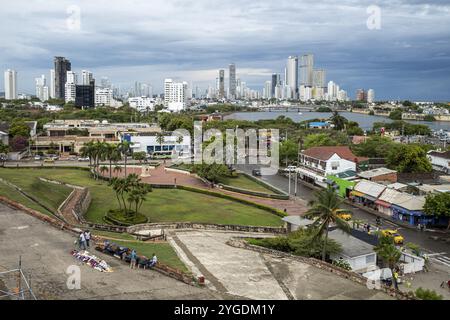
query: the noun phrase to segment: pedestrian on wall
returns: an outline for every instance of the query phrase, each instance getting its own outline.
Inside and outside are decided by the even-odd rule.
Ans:
[[[133,249],[130,256],[131,260],[130,258],[130,267],[131,269],[135,269],[137,260],[137,254],[135,250]]]
[[[84,232],[81,232],[79,236],[79,246],[80,250],[86,250],[86,240]]]
[[[86,244],[89,249],[90,245],[91,234],[89,230],[86,230],[84,234],[85,236]]]

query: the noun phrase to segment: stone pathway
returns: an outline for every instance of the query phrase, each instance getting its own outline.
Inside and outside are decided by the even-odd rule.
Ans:
[[[393,299],[383,292],[369,289],[365,286],[302,262],[287,258],[282,258],[267,254],[263,254],[248,250],[232,247],[226,244],[230,237],[242,236],[249,237],[262,237],[271,235],[244,233],[193,230],[191,231],[175,231],[171,238],[176,240],[171,242],[182,259],[191,269],[194,274],[205,276],[208,287],[222,293],[226,293],[251,299],[274,299],[278,300],[297,299],[353,299],[357,300],[376,299]]]

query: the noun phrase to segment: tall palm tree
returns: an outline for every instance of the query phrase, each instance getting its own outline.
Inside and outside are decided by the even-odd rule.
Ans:
[[[156,137],[156,141],[161,147],[161,152],[162,150],[162,145],[164,142],[165,138],[163,133],[162,132],[158,132],[160,133],[157,133]]]
[[[108,159],[109,163],[109,177],[111,180],[112,176],[112,162],[116,162],[116,161],[120,160],[120,152],[118,149],[117,145],[113,144],[108,144],[105,151],[106,153],[106,158]]]
[[[119,142],[118,148],[119,152],[124,156],[124,169],[125,177],[127,177],[127,159],[130,149],[130,142],[123,140],[120,144]]]
[[[82,157],[88,157],[89,159],[90,167],[92,167],[93,155],[94,142],[93,141],[89,141],[83,145],[80,150],[80,153]]]
[[[351,228],[345,220],[341,219],[338,215],[346,210],[340,208],[343,202],[332,188],[327,188],[329,189],[321,190],[315,194],[316,199],[309,202],[311,208],[307,211],[307,215],[316,219],[312,227],[317,227],[317,233],[315,239],[319,238],[320,240],[324,235],[324,242],[322,254],[322,260],[325,261],[326,255],[326,247],[327,245],[329,228],[330,224],[335,224],[338,228],[347,233],[351,233]]]
[[[330,119],[331,121],[334,125],[336,130],[341,130],[345,129],[346,123],[347,123],[347,119],[339,114],[337,111],[334,111],[332,116]]]

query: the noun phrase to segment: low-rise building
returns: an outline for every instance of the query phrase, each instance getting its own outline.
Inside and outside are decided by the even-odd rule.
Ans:
[[[296,170],[299,174],[301,179],[308,181],[308,182],[317,184],[326,188],[326,176],[333,175],[348,171],[357,171],[357,164],[361,161],[367,160],[367,158],[358,157],[352,153],[349,147],[345,146],[323,146],[321,147],[314,147],[301,151],[300,156],[300,163],[298,169]]]
[[[359,172],[357,175],[361,178],[372,181],[377,182],[388,182],[393,183],[397,182],[397,171],[382,167],[383,168],[379,168],[366,171]]]
[[[191,139],[190,135],[182,136],[178,136],[171,133],[165,133],[161,136],[156,133],[127,132],[121,135],[121,139],[130,142],[133,152],[144,152],[150,155],[172,155],[176,154],[180,157],[191,157]]]
[[[386,186],[371,181],[365,180],[361,180],[354,186],[353,190],[350,194],[351,199],[356,203],[362,205],[367,206],[373,209],[377,207],[375,203],[378,198],[386,188]]]
[[[146,97],[133,97],[128,99],[128,100],[130,107],[135,109],[140,112],[145,112],[154,111],[155,109],[156,101],[154,98]]]
[[[341,253],[333,254],[329,257],[333,260],[343,260],[347,262],[351,267],[352,271],[360,273],[366,272],[367,270],[376,266],[377,260],[377,255],[374,251],[374,246],[366,242],[361,240],[350,234],[348,234],[338,229],[336,229],[329,232],[328,237],[341,245],[342,249]]]
[[[434,170],[443,172],[449,174],[450,174],[450,151],[444,151],[446,152],[438,151],[429,151],[428,154],[428,158],[430,161],[432,165]]]

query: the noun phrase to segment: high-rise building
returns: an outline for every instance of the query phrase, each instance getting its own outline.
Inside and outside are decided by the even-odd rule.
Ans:
[[[300,85],[304,85],[306,87],[312,87],[313,85],[313,76],[314,58],[312,54],[309,54],[301,56],[300,65]]]
[[[96,80],[92,79],[89,85],[75,85],[75,105],[76,107],[87,108],[94,108],[95,106],[95,81]]]
[[[49,96],[54,99],[56,97],[55,86],[55,71],[56,70],[52,69],[50,71],[50,81]]]
[[[263,90],[263,98],[268,99],[270,99],[272,96],[272,81],[266,81]]]
[[[221,99],[225,98],[225,71],[221,69],[220,71],[219,69],[218,87],[218,98]]]
[[[71,64],[69,60],[64,57],[56,57],[54,58],[54,62],[55,68],[54,66],[55,74],[55,98],[60,99],[65,99],[65,85],[67,81],[67,71],[71,71]]]
[[[46,84],[46,80],[45,75],[43,75],[40,77],[35,79],[36,89],[36,97],[41,101],[47,101],[49,98],[49,89]]]
[[[76,73],[72,71],[68,71],[66,76],[65,93],[65,101],[66,103],[71,102],[75,102],[76,95],[77,75]]]
[[[286,80],[286,84],[289,88],[289,94],[287,98],[293,99],[297,99],[298,97],[298,57],[296,56],[289,56],[288,61],[287,59],[286,76],[285,74]]]
[[[278,86],[279,80],[279,75],[274,73],[273,75],[272,73],[271,82],[271,97],[275,97],[275,92],[277,84]]]
[[[236,67],[234,63],[233,63],[229,65],[229,94],[231,99],[235,99],[236,97]]]
[[[375,100],[375,91],[373,89],[369,89],[367,92],[367,102],[369,103],[373,103]]]
[[[183,110],[187,107],[188,97],[188,82],[177,83],[170,79],[165,79],[164,86],[164,101],[165,105],[170,111],[177,112]]]
[[[356,92],[356,100],[359,101],[366,101],[366,94],[364,90],[365,89],[358,89]]]
[[[17,90],[17,72],[14,70],[9,69],[5,71],[4,76],[4,81],[5,99],[8,100],[18,99]]]
[[[89,85],[91,81],[93,78],[93,76],[92,72],[84,70],[82,72],[82,78],[81,85]]]

